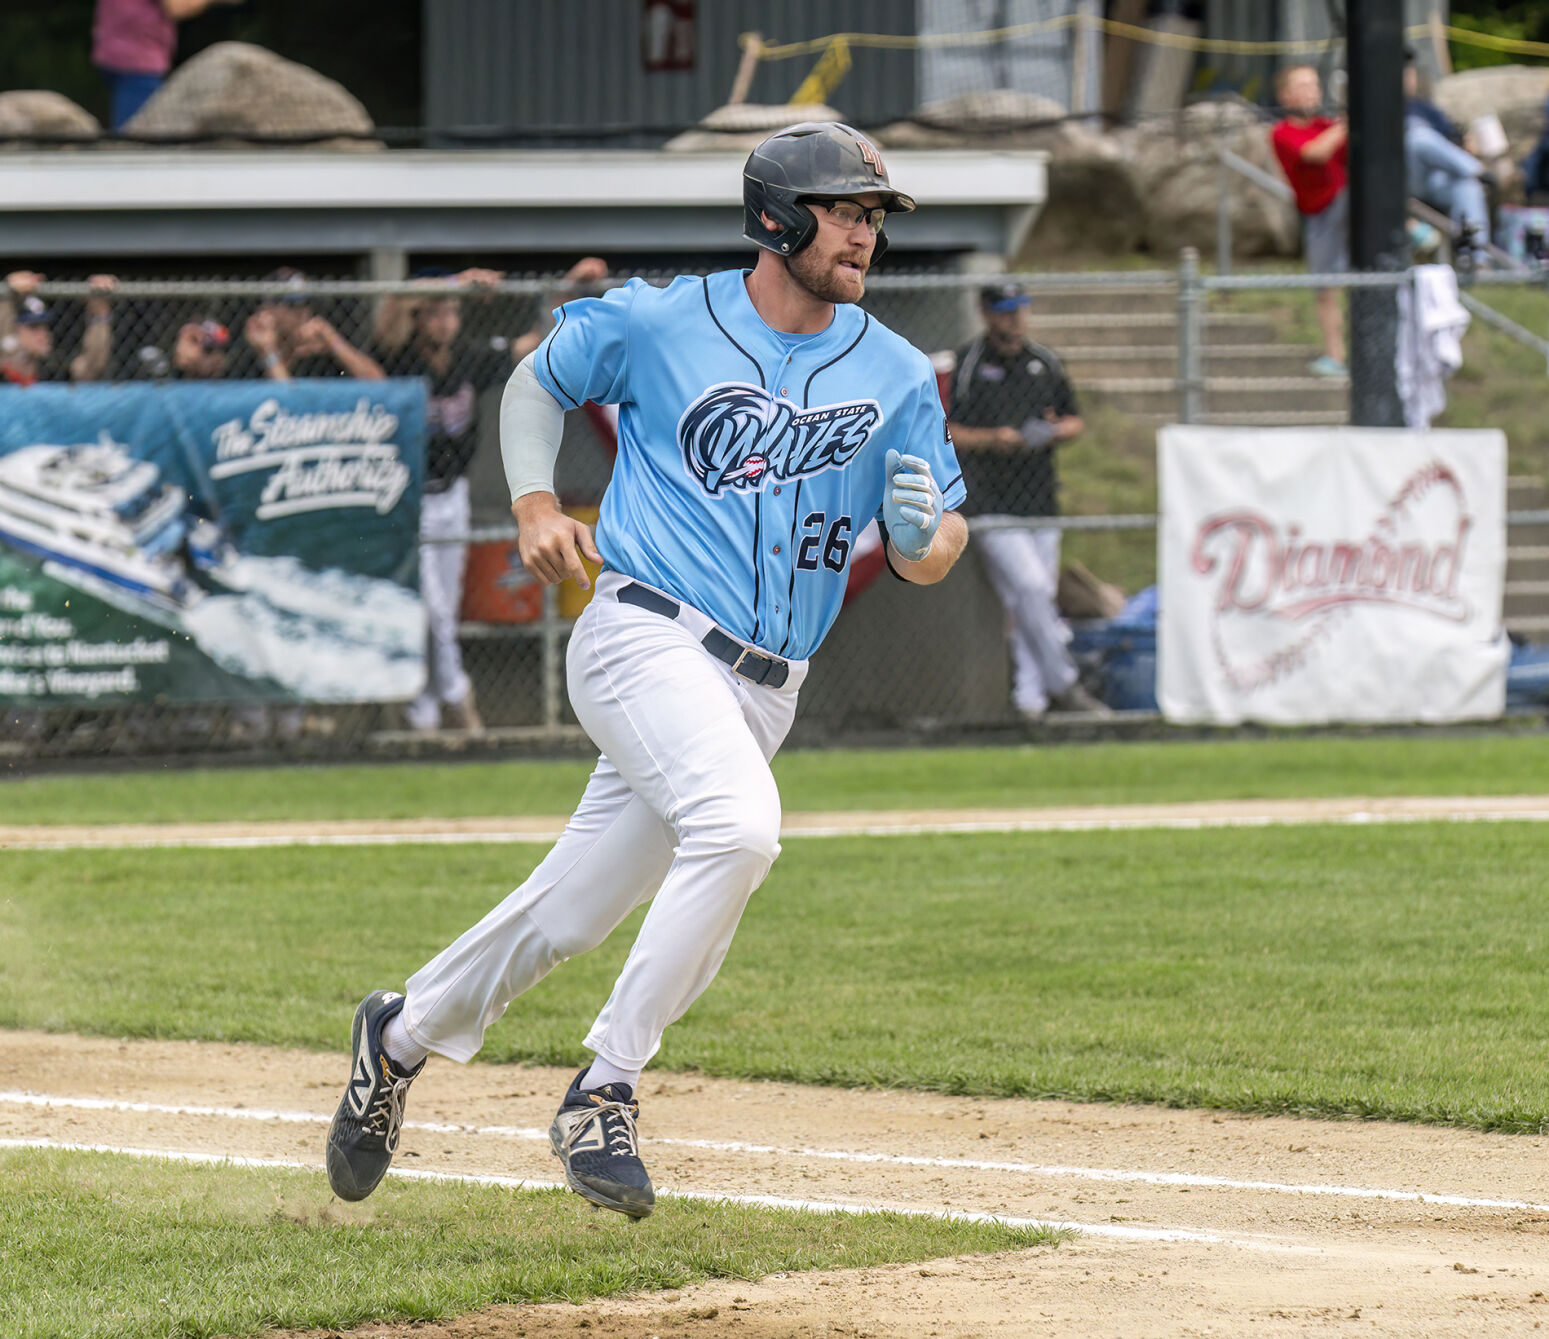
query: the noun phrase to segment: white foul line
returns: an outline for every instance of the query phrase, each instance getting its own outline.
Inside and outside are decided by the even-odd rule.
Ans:
[[[705,1203],[724,1203],[785,1210],[854,1215],[881,1213],[951,1222],[980,1223],[1016,1228],[1042,1228],[1124,1240],[1228,1245],[1247,1249],[1286,1252],[1308,1251],[1314,1248],[1182,1228],[1150,1228],[1002,1216],[979,1212],[796,1199],[773,1196],[680,1190],[660,1190],[657,1197]],[[92,1153],[200,1164],[321,1173],[323,1169],[315,1163],[243,1156],[32,1139],[0,1138],[0,1149],[32,1149]],[[563,1183],[502,1176],[391,1168],[386,1175],[403,1180],[476,1185],[526,1191],[566,1189]]]
[[[1432,822],[1549,822],[1549,796],[1410,797],[1202,802],[982,811],[953,818],[941,812],[858,813],[846,821],[838,815],[787,813],[781,839],[898,836],[1048,833],[1161,829],[1189,831],[1276,826],[1410,824]],[[486,818],[457,822],[443,831],[417,824],[370,831],[370,824],[322,823],[309,830],[304,823],[263,823],[235,831],[226,823],[178,825],[107,825],[97,828],[0,825],[0,850],[142,849],[187,847],[229,849],[296,847],[492,844],[551,844],[562,834],[563,818],[519,820],[515,825]]]
[[[890,1154],[807,1148],[788,1148],[737,1141],[660,1137],[647,1140],[648,1144],[799,1159],[805,1158],[854,1163],[1004,1172],[1047,1178],[1198,1188],[1232,1189],[1288,1194],[1377,1200],[1453,1207],[1549,1213],[1549,1204],[1371,1187],[1239,1180],[1211,1175]],[[0,1091],[0,1104],[148,1114],[161,1114],[285,1123],[328,1124],[332,1117],[313,1113],[265,1109],[161,1104],[110,1099],[63,1097],[19,1091]],[[484,1126],[405,1120],[403,1129],[548,1142],[548,1132],[536,1127]]]

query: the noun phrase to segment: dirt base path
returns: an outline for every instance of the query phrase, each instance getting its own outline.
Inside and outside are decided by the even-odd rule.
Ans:
[[[659,1188],[688,1194],[753,1195],[932,1212],[950,1210],[1083,1224],[1090,1230],[1060,1248],[843,1273],[799,1274],[577,1306],[495,1308],[447,1324],[412,1326],[416,1339],[509,1339],[578,1333],[645,1339],[648,1335],[1113,1336],[1529,1333],[1549,1318],[1549,1140],[1400,1125],[1245,1117],[1205,1112],[806,1088],[653,1073],[645,1088],[644,1150]],[[323,1135],[349,1065],[346,1056],[218,1044],[127,1042],[25,1032],[0,1034],[0,1138],[320,1163]],[[516,1177],[552,1184],[559,1175],[544,1134],[568,1071],[493,1065],[460,1067],[434,1060],[414,1090],[398,1166],[454,1175]],[[410,1327],[372,1327],[364,1333],[401,1338]]]

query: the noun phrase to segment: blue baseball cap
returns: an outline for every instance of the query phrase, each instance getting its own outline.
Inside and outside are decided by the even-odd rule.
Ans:
[[[981,289],[980,297],[981,303],[986,310],[998,313],[1010,312],[1031,305],[1032,299],[1020,284],[1008,281],[1003,283],[987,286]]]
[[[34,325],[51,325],[54,319],[52,311],[36,295],[29,295],[19,303],[15,318],[15,324],[23,326]]]
[[[311,298],[305,291],[307,280],[305,273],[295,267],[281,266],[265,276],[265,282],[280,283],[292,290],[275,298],[264,299],[268,301],[277,301],[285,305],[299,306],[310,306]]]

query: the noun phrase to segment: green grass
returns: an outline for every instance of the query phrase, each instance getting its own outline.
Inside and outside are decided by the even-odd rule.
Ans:
[[[1030,806],[1310,796],[1540,793],[1549,787],[1549,735],[1481,733],[1453,736],[1284,737],[1203,742],[1141,742],[1045,747],[870,751],[796,751],[778,756],[774,766],[787,812],[900,807]],[[524,761],[500,763],[412,764],[52,776],[0,782],[0,824],[71,824],[499,816],[568,813],[579,797],[592,764],[584,761]]]
[[[1459,427],[1497,427],[1507,433],[1509,472],[1549,480],[1549,422],[1544,415],[1545,357],[1474,318],[1464,342],[1464,364],[1449,385],[1449,407],[1436,426]],[[1541,336],[1549,334],[1549,295],[1542,288],[1490,287],[1474,289],[1472,295]]]
[[[1087,430],[1060,452],[1061,509],[1072,515],[1153,515],[1157,512],[1156,429],[1111,405],[1089,398],[1082,405]],[[1154,529],[1092,532],[1069,531],[1062,537],[1062,561],[1080,561],[1094,573],[1131,594],[1155,582],[1157,541]]]
[[[1463,343],[1464,365],[1448,384],[1448,406],[1435,427],[1495,427],[1504,430],[1508,444],[1508,469],[1512,474],[1549,477],[1549,423],[1542,411],[1545,383],[1544,356],[1473,317]],[[1212,294],[1209,311],[1264,315],[1275,323],[1277,341],[1313,345],[1320,344],[1311,290],[1262,289]],[[1549,336],[1549,294],[1539,286],[1489,286],[1472,288],[1472,295],[1531,331]]]
[[[719,1074],[850,1085],[889,1084],[955,1092],[1137,1101],[1258,1111],[1378,1116],[1515,1131],[1549,1123],[1549,994],[1543,987],[1549,928],[1542,896],[1543,827],[1508,823],[792,841],[752,903],[718,982],[668,1035],[658,1064]],[[538,854],[507,846],[442,849],[9,853],[0,919],[0,1024],[136,1036],[210,1038],[341,1049],[354,1003],[368,988],[399,983],[521,880]],[[485,1059],[576,1063],[580,1038],[620,967],[638,917],[595,952],[567,963],[515,1005],[487,1039]]]
[[[1474,317],[1463,343],[1464,365],[1448,385],[1448,406],[1435,427],[1497,427],[1507,434],[1509,473],[1549,479],[1549,419],[1543,412],[1545,377],[1543,356]],[[1060,453],[1063,510],[1073,514],[1154,513],[1156,508],[1155,429],[1089,396],[1083,402],[1088,431]],[[1273,325],[1272,342],[1307,346],[1310,354],[1322,346],[1312,290],[1267,288],[1212,292],[1207,296],[1207,313],[1265,316]],[[1132,592],[1155,581],[1156,541],[1153,530],[1103,533],[1070,532],[1064,537],[1063,556],[1081,561],[1099,576]],[[1549,291],[1526,284],[1518,286],[1477,286],[1472,294],[1533,332],[1549,336]],[[1093,255],[1061,257],[1051,268],[1102,271],[1175,267],[1177,257]],[[1278,259],[1239,264],[1236,272],[1299,273],[1305,269],[1299,260]],[[1206,272],[1215,270],[1209,255],[1203,258]],[[1204,373],[1213,375],[1207,358]]]
[[[1059,1239],[1048,1230],[932,1220],[892,1214],[830,1215],[667,1200],[645,1225],[591,1211],[566,1192],[514,1192],[481,1187],[388,1182],[363,1206],[338,1204],[318,1173],[194,1166],[30,1150],[0,1152],[0,1183],[7,1189],[0,1233],[0,1326],[9,1339],[194,1337],[251,1334],[268,1327],[340,1329],[373,1319],[416,1321],[459,1314],[493,1304],[580,1300],[632,1291],[680,1287],[712,1278],[752,1279],[774,1271],[861,1267],[966,1253],[1024,1249]]]

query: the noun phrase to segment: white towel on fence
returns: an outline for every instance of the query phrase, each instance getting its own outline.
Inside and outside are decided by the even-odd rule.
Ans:
[[[1410,283],[1398,289],[1398,325],[1396,347],[1397,381],[1407,427],[1426,428],[1447,407],[1446,381],[1461,367],[1463,360],[1461,341],[1471,318],[1460,302],[1455,271],[1446,264],[1415,266],[1410,273]]]

